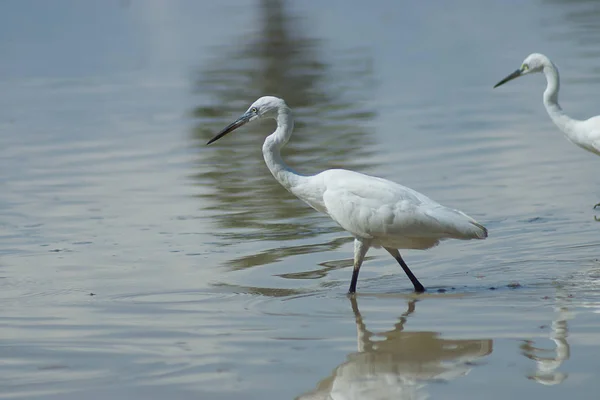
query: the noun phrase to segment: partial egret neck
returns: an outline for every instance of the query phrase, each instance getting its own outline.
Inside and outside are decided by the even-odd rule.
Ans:
[[[303,177],[288,166],[283,160],[280,153],[281,148],[286,144],[292,135],[294,124],[291,111],[288,107],[282,106],[278,108],[276,119],[277,129],[265,139],[262,150],[265,162],[270,171],[277,181],[284,187],[289,190],[296,186]]]
[[[548,113],[555,125],[567,135],[571,139],[573,139],[573,123],[576,121],[566,115],[558,103],[558,94],[560,87],[558,68],[549,60],[544,65],[543,71],[547,81],[547,86],[543,96],[543,102]]]

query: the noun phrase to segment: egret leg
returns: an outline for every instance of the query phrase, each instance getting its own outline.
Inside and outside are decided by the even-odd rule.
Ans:
[[[354,244],[354,265],[352,277],[350,286],[348,294],[352,294],[355,293],[360,268],[363,262],[365,256],[370,246],[370,241],[359,239],[355,239]]]
[[[409,268],[402,258],[398,250],[386,247],[385,249],[395,258],[411,281],[414,287],[415,292],[420,293],[424,292],[425,290],[424,286],[422,285]]]
[[[595,204],[593,208],[595,209],[599,207],[600,207],[600,203],[597,203],[596,206]]]

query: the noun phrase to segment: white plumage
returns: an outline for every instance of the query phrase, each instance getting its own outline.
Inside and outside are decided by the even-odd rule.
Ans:
[[[485,229],[474,220],[458,210],[450,209],[409,188],[384,179],[345,170],[327,170],[311,179],[323,179],[325,189],[323,200],[328,215],[347,231],[360,238],[373,240],[373,246],[382,246],[409,249],[427,249],[437,244],[441,239],[450,238],[472,239],[485,237]]]
[[[354,269],[349,292],[354,294],[360,267],[369,247],[384,247],[400,264],[414,285],[415,291],[421,292],[425,289],[410,270],[400,255],[397,249],[426,249],[437,245],[440,240],[451,238],[466,240],[471,239],[483,239],[487,237],[487,229],[461,211],[442,206],[420,193],[391,181],[342,169],[327,170],[312,176],[300,175],[285,164],[280,155],[280,150],[292,136],[293,122],[291,110],[282,99],[266,95],[255,101],[241,117],[210,140],[208,145],[248,122],[261,118],[274,118],[277,122],[277,130],[267,137],[263,146],[264,159],[273,176],[290,192],[315,209],[328,215],[355,238]]]

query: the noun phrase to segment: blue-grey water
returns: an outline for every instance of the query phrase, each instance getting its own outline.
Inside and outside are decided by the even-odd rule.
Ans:
[[[600,223],[592,206],[600,201],[600,159],[567,142],[545,113],[541,99],[545,83],[542,75],[524,77],[493,90],[494,83],[519,67],[529,52],[543,52],[556,62],[562,75],[561,104],[572,117],[585,118],[600,113],[600,1],[520,1],[463,0],[452,2],[231,0],[227,2],[146,0],[142,1],[7,0],[0,2],[0,399],[506,399],[595,399],[600,388]],[[405,259],[430,292],[413,296],[410,282],[386,252],[371,250],[362,269],[356,299],[346,297],[352,266],[352,243],[348,235],[277,185],[261,159],[261,140],[274,129],[272,121],[249,126],[206,148],[205,141],[265,93],[283,96],[296,114],[296,131],[283,157],[303,174],[338,166],[386,177],[413,188],[446,205],[462,209],[489,228],[489,239],[475,242],[447,242],[427,252],[403,251]]]

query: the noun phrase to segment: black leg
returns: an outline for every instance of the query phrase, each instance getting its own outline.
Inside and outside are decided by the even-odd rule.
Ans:
[[[349,292],[347,293],[351,294],[355,293],[356,289],[357,282],[360,269],[361,268],[355,268],[354,267],[349,290]]]
[[[596,206],[595,204],[593,208],[595,209],[599,207],[600,207],[600,203],[597,203]]]
[[[414,287],[415,292],[419,293],[423,293],[425,290],[424,286],[421,284],[409,268],[402,258],[398,252],[398,255],[394,257],[398,262],[401,266],[404,271],[411,281]]]

